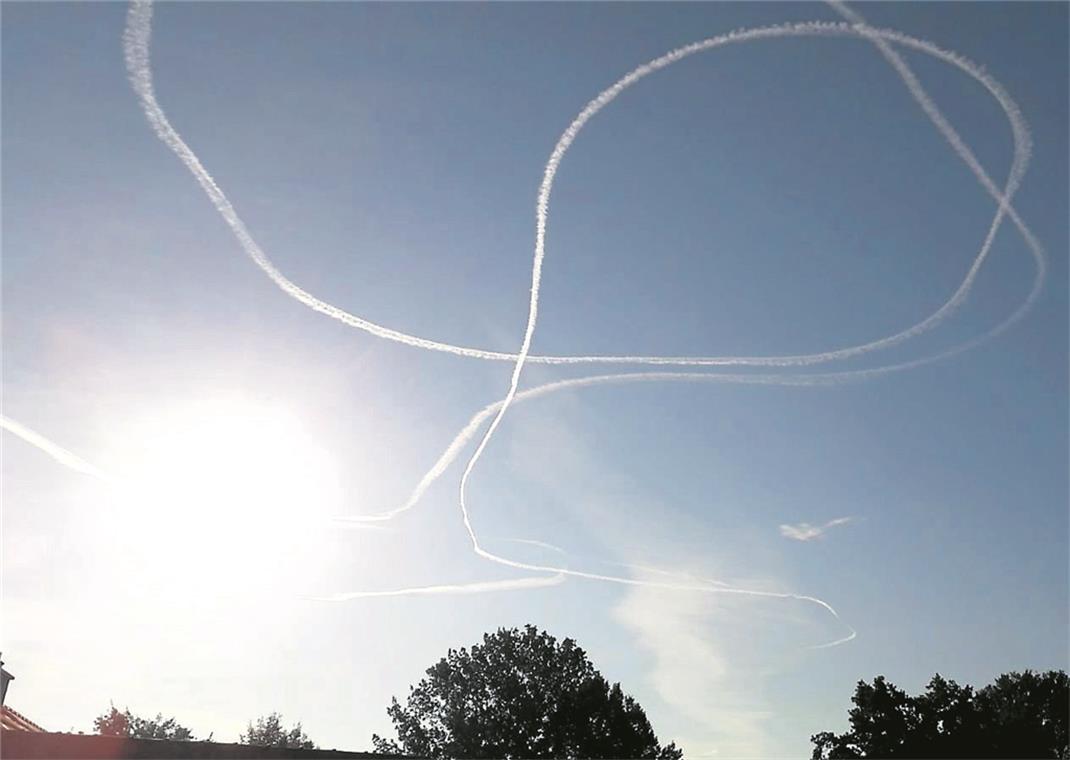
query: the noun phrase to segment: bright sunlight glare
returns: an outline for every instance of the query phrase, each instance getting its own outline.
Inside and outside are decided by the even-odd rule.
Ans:
[[[282,407],[239,399],[215,399],[175,406],[147,417],[123,432],[113,461],[119,481],[124,526],[141,545],[152,544],[154,564],[186,582],[197,579],[225,589],[280,570],[294,571],[315,555],[315,538],[339,507],[339,484],[336,470],[328,452],[305,430],[299,418]]]

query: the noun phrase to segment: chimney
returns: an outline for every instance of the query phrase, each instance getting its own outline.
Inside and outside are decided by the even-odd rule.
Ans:
[[[9,683],[14,677],[2,667],[3,663],[2,659],[0,659],[0,706],[5,701]]]

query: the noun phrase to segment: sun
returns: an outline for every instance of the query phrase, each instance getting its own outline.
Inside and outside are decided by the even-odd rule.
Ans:
[[[116,459],[125,524],[131,539],[153,548],[148,558],[158,575],[176,574],[186,581],[201,580],[223,588],[298,570],[316,556],[315,537],[339,507],[339,481],[331,455],[306,429],[299,417],[280,405],[230,397],[180,404],[150,414],[123,433],[122,452]]]

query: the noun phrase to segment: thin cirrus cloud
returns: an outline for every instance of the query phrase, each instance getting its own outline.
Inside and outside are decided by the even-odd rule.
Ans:
[[[633,587],[613,611],[615,620],[635,636],[636,645],[651,660],[647,676],[649,686],[672,711],[665,720],[674,720],[673,733],[687,757],[769,757],[768,729],[773,716],[763,695],[763,683],[747,665],[740,665],[740,657],[752,658],[759,655],[746,638],[739,635],[737,605],[728,599],[664,593],[648,587]]]
[[[780,534],[786,538],[799,541],[810,541],[821,537],[830,528],[851,522],[854,518],[850,516],[845,516],[828,521],[824,525],[816,526],[803,521],[794,525],[784,524],[779,525]]]

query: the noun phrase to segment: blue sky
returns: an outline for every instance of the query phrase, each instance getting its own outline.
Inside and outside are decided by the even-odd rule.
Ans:
[[[844,633],[817,605],[568,581],[552,588],[487,594],[314,602],[317,594],[520,577],[472,555],[456,507],[457,463],[415,509],[380,531],[342,528],[328,516],[375,512],[398,505],[471,415],[506,392],[510,366],[418,351],[351,330],[286,297],[250,262],[186,169],[154,136],[125,77],[121,47],[125,5],[4,4],[2,116],[4,413],[109,471],[130,472],[160,454],[149,490],[132,502],[6,433],[3,440],[3,652],[16,680],[10,702],[46,728],[86,730],[111,699],[140,713],[171,713],[200,733],[233,740],[249,718],[277,709],[325,746],[360,749],[389,727],[384,708],[440,656],[498,626],[532,622],[585,647],[603,673],[640,699],[661,739],[678,739],[690,755],[783,757],[806,754],[811,732],[843,729],[853,682],[880,674],[915,691],[935,672],[978,685],[1009,669],[1067,667],[1067,6],[1059,4],[864,4],[866,19],[937,43],[983,64],[1021,106],[1036,147],[1015,207],[1048,251],[1050,272],[1038,304],[1012,331],[954,358],[863,382],[817,388],[668,383],[612,386],[557,393],[512,409],[473,476],[468,498],[488,547],[534,562],[559,558],[503,538],[536,539],[562,547],[573,569],[645,574],[607,563],[643,564],[765,590],[809,594],[831,603],[859,637],[834,649],[805,649]],[[633,67],[682,44],[742,27],[839,17],[825,4],[197,4],[157,7],[152,52],[157,94],[170,119],[229,196],[262,248],[288,277],[320,298],[392,328],[447,342],[515,352],[522,336],[530,278],[534,205],[543,166],[558,136],[587,101]],[[996,207],[870,43],[854,39],[784,39],[727,47],[689,58],[636,84],[590,123],[564,160],[554,189],[535,352],[561,354],[777,355],[823,351],[891,335],[935,311],[958,285],[981,244]],[[1022,302],[1033,275],[1027,246],[1005,223],[966,307],[934,331],[887,351],[820,370],[874,367],[929,355],[986,332]],[[903,56],[994,179],[1007,176],[1013,148],[1007,120],[983,87],[947,65],[908,51]],[[299,474],[248,453],[283,451],[213,421],[233,409],[269,409],[288,420],[287,453],[304,463]],[[785,539],[779,526],[852,517],[812,542]],[[258,498],[280,494],[272,514],[293,533],[262,535]],[[528,367],[523,386],[584,374],[591,369]],[[234,500],[220,502],[208,451],[227,463]],[[222,413],[188,428],[205,404]]]

